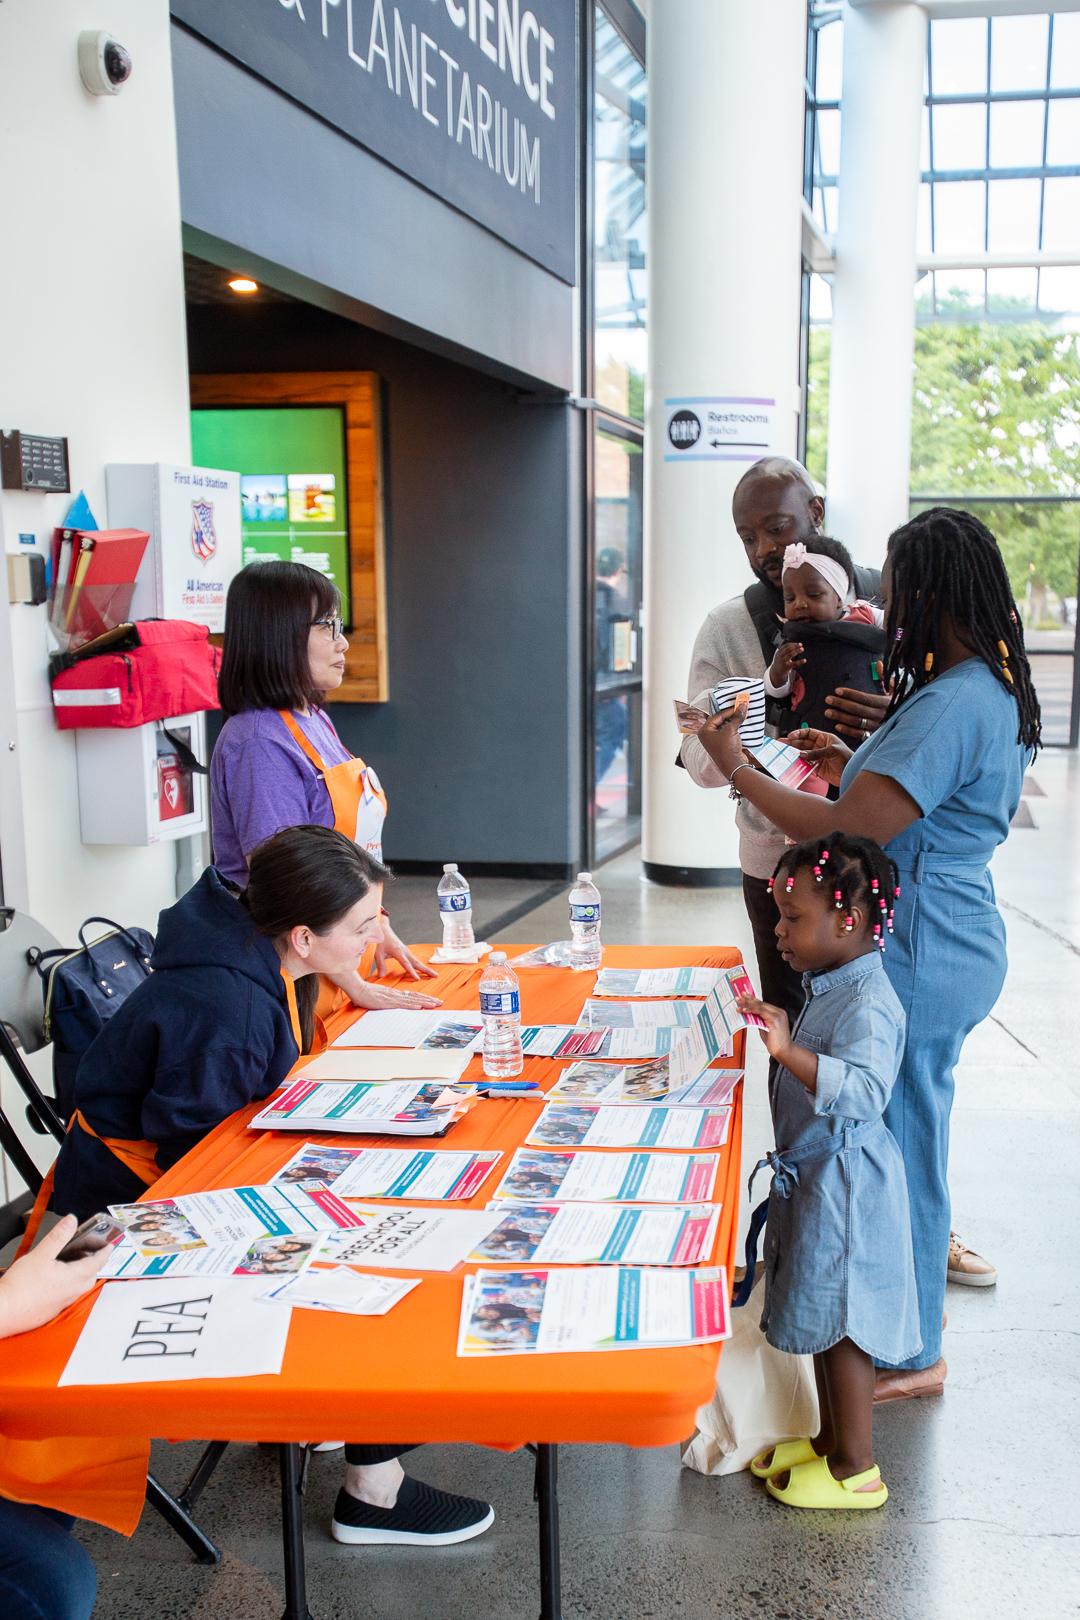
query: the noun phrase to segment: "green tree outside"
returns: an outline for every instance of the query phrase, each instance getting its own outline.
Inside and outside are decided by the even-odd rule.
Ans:
[[[963,296],[959,295],[931,322],[928,309],[918,311],[926,322],[916,328],[910,489],[915,493],[949,494],[953,505],[964,506],[963,495],[1051,495],[1080,497],[1080,334],[1056,330],[1033,320],[990,321],[974,319]],[[1050,628],[1062,622],[1054,599],[1075,596],[1080,545],[1080,499],[1077,504],[977,506],[972,508],[999,538],[1015,595],[1030,627]],[[810,333],[806,462],[813,476],[827,488],[827,419],[831,330],[815,326]],[[926,505],[913,500],[913,511]]]

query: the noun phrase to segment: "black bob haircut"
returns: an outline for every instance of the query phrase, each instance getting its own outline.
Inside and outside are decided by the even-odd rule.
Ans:
[[[312,624],[319,619],[336,616],[340,610],[338,591],[323,574],[300,563],[272,561],[245,566],[232,580],[227,594],[223,657],[218,686],[221,709],[227,717],[251,709],[298,710],[321,704],[324,694],[313,686],[309,669],[308,640]]]

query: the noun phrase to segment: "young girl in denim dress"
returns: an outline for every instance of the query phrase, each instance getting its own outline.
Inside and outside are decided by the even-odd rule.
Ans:
[[[889,1495],[873,1457],[872,1424],[876,1361],[902,1363],[921,1349],[906,1179],[901,1153],[883,1118],[904,1048],[904,1014],[881,963],[898,888],[894,866],[875,842],[837,833],[827,842],[797,844],[782,856],[771,884],[780,917],[775,931],[782,958],[803,975],[808,1000],[792,1032],[786,1012],[753,998],[742,998],[739,1006],[763,1019],[762,1037],[779,1070],[771,1098],[776,1148],[763,1162],[773,1169],[765,1238],[765,1303],[761,1326],[770,1345],[789,1353],[813,1355],[820,1404],[819,1434],[778,1444],[754,1459],[751,1468],[777,1500],[796,1507],[858,1510],[880,1507]]]

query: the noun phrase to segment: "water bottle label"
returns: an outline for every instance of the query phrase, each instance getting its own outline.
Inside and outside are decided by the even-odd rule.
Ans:
[[[570,903],[570,922],[599,923],[601,915],[601,906],[599,902],[582,904]]]
[[[518,1015],[520,1011],[520,999],[518,990],[495,992],[480,992],[480,1009],[483,1016],[491,1015],[508,1016]]]
[[[471,908],[471,894],[467,891],[463,893],[452,893],[439,896],[439,908],[441,913],[459,913]]]

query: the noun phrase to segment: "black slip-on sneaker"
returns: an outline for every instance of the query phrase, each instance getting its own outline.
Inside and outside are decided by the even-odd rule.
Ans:
[[[389,1510],[359,1501],[342,1487],[336,1500],[331,1529],[334,1540],[348,1544],[388,1544],[444,1546],[462,1542],[480,1535],[494,1522],[494,1508],[485,1502],[444,1492],[406,1475],[403,1479],[395,1506]]]

